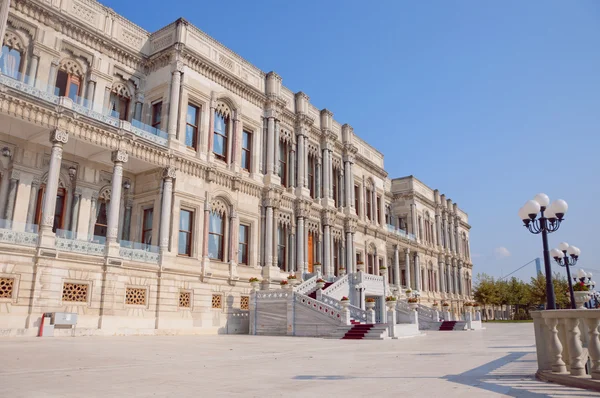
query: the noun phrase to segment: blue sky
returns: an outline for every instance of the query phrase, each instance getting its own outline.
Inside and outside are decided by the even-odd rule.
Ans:
[[[105,5],[152,32],[182,16],[266,72],[273,70],[282,76],[284,84],[293,91],[304,91],[318,108],[329,108],[340,123],[350,123],[359,135],[383,153],[390,178],[412,174],[457,202],[469,215],[475,272],[503,275],[541,255],[541,238],[528,233],[517,218],[518,209],[538,192],[545,192],[553,199],[562,198],[571,205],[562,229],[550,236],[551,248],[564,240],[582,248],[581,266],[600,270],[600,255],[594,250],[598,244],[597,225],[600,221],[596,198],[600,197],[600,167],[597,154],[600,147],[600,2],[592,0],[565,1],[549,0],[479,2],[474,0],[379,1],[369,2],[350,0],[289,2],[270,0],[215,2],[170,0],[166,8],[164,0],[102,0]],[[534,274],[533,264],[516,275],[527,279]]]

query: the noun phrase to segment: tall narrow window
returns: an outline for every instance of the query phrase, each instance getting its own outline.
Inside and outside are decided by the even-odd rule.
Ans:
[[[239,242],[238,259],[238,263],[241,264],[248,265],[249,238],[249,234],[250,228],[248,225],[240,224],[239,233]]]
[[[157,102],[152,105],[152,127],[159,129],[161,128],[162,110],[162,102]]]
[[[375,259],[373,254],[369,254],[367,257],[368,264],[367,265],[367,273],[371,274],[375,274],[375,263],[374,265]]]
[[[76,102],[77,98],[80,94],[80,89],[81,81],[79,77],[75,75],[70,74],[63,70],[59,70],[57,74],[56,86],[58,89],[58,95],[61,96],[67,97]]]
[[[153,212],[153,208],[147,208],[149,209],[144,209],[143,214],[142,237],[142,243],[149,245],[153,244],[152,243],[152,234]]]
[[[94,228],[94,236],[96,241],[96,237],[106,238],[107,234],[107,208],[108,202],[104,200],[99,199],[97,203],[97,213],[96,222]]]
[[[10,77],[14,79],[19,79],[19,75],[21,68],[22,55],[18,50],[5,45],[2,47],[2,51],[0,55],[0,71],[5,75]]]
[[[191,256],[192,254],[193,217],[194,215],[192,211],[181,209],[180,212],[179,228],[178,251],[179,255],[187,256]]]
[[[338,205],[338,199],[339,201],[338,194],[338,171],[339,170],[335,169],[334,170],[332,178],[332,186],[334,205],[337,209]]]
[[[372,202],[371,198],[372,196],[371,191],[370,189],[366,189],[366,216],[368,220],[372,220],[372,211],[371,206],[372,208]]]
[[[242,136],[242,144],[241,163],[241,167],[246,170],[250,171],[251,160],[252,140],[252,133],[248,131],[244,130]]]
[[[185,143],[187,147],[197,150],[198,125],[199,115],[199,108],[191,104],[188,104],[186,120],[186,130]]]
[[[218,112],[215,112],[214,119],[214,134],[213,151],[216,157],[221,160],[227,162],[227,156],[228,122],[228,118]]]
[[[287,258],[286,229],[284,226],[278,226],[277,256],[278,254],[277,262],[278,260],[278,266],[281,270],[286,271],[287,263]]]
[[[222,215],[217,212],[210,212],[209,229],[209,258],[216,260],[224,261],[224,219]]]
[[[287,187],[287,170],[288,172],[287,162],[288,146],[285,142],[281,141],[279,143],[279,168],[278,173],[280,177],[282,186]]]
[[[359,206],[360,190],[358,185],[355,185],[354,188],[354,203],[355,209],[357,214],[359,214],[359,210],[360,208]]]
[[[117,93],[111,93],[111,97],[110,102],[111,100],[112,111],[116,112],[120,115],[118,116],[120,120],[128,120],[128,115],[129,109],[130,99]]]
[[[376,215],[376,219],[378,224],[381,224],[381,198],[382,197],[378,196],[376,198],[376,210],[377,214]]]
[[[334,240],[333,245],[333,262],[335,274],[337,276],[339,275],[340,261],[339,263],[340,258],[339,253],[340,255],[340,241],[338,240]]]
[[[315,184],[314,177],[315,173],[314,169],[315,165],[314,157],[309,155],[308,160],[308,182],[311,199],[315,197]]]

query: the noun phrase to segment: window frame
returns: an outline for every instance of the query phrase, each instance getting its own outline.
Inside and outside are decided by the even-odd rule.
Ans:
[[[281,185],[287,188],[288,184],[288,163],[289,145],[280,139],[279,144],[279,168],[278,166],[280,177]]]
[[[377,223],[381,225],[381,196],[377,195],[376,196],[376,213],[377,211],[376,217]]]
[[[154,217],[154,207],[147,207],[142,209],[142,228],[141,243],[148,245],[152,245],[152,236]],[[148,214],[150,211],[151,221],[149,229],[146,229],[146,222]],[[149,232],[150,242],[148,243],[145,238],[147,232]]]
[[[208,254],[209,259],[218,261],[225,262],[225,236],[226,232],[225,227],[225,220],[226,216],[222,215],[212,210],[209,214],[209,229],[208,233],[209,245],[211,236],[220,236],[219,243],[220,241],[219,248],[218,258],[211,257],[210,248]],[[211,224],[210,218],[214,215],[218,215],[221,221],[221,228],[222,234],[211,232]]]
[[[187,257],[192,257],[193,253],[193,240],[194,234],[195,216],[195,212],[193,209],[185,208],[180,208],[179,216],[178,231],[178,248],[177,250],[178,256]],[[181,230],[181,215],[184,211],[190,214],[189,225],[189,230]],[[181,240],[180,237],[182,233],[190,235],[188,241],[187,239],[188,244],[187,244],[185,253],[181,253],[179,249],[180,249]]]
[[[371,198],[372,192],[369,188],[366,188],[365,193],[366,191],[366,219],[370,221],[372,220],[372,211],[371,206],[372,208],[372,202]]]
[[[310,197],[314,199],[315,197],[316,192],[315,183],[315,164],[316,164],[314,156],[309,155],[308,158],[308,181]]]
[[[251,172],[251,159],[253,143],[252,141],[253,137],[253,132],[247,129],[242,129],[242,141],[241,150],[242,154],[240,160],[241,169]],[[248,135],[248,148],[244,147],[243,142],[244,135]],[[243,164],[243,155],[245,152],[247,156],[246,161],[247,164]]]
[[[215,157],[220,160],[225,161],[223,162],[228,163],[228,138],[230,121],[228,116],[220,115],[215,109],[214,118],[214,122],[212,127],[213,133],[213,146],[212,151]],[[214,124],[217,120],[217,116],[222,117],[224,122],[224,135],[216,131]],[[223,138],[223,148],[224,154],[220,154],[215,151],[215,144],[217,135]]]
[[[278,263],[277,266],[283,271],[287,270],[288,261],[287,257],[288,253],[287,246],[287,226],[278,225],[277,234],[277,255],[278,255],[277,259]],[[282,250],[283,254],[284,255],[280,255]]]
[[[159,130],[161,126],[162,122],[162,107],[163,103],[161,99],[160,101],[157,101],[151,105],[151,126]],[[157,113],[157,109],[159,110]]]
[[[238,264],[249,265],[250,260],[249,255],[250,238],[251,224],[241,223],[240,222],[239,227],[240,231],[238,231]],[[246,228],[245,242],[241,240],[241,234],[240,232],[242,228]],[[246,262],[241,262],[240,256],[245,256]]]
[[[185,136],[184,142],[186,147],[196,151],[198,150],[198,136],[200,120],[201,106],[194,103],[195,102],[188,101],[186,109],[186,114],[185,123],[186,121]],[[195,108],[196,112],[194,123],[196,124],[190,124],[188,120],[188,116],[190,107]],[[191,146],[187,145],[188,137],[188,127],[191,127],[193,131],[192,138]]]

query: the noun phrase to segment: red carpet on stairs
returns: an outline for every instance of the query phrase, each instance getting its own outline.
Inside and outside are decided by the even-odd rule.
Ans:
[[[308,293],[308,297],[309,297],[316,300],[316,290],[309,294]],[[327,282],[324,287],[323,290],[326,289],[334,283],[332,282]]]
[[[357,324],[353,323],[353,325],[351,329],[341,338],[344,339],[351,339],[358,340],[363,339],[370,330],[374,325],[372,324],[363,324],[365,325]]]
[[[450,331],[454,330],[454,326],[455,326],[457,322],[453,321],[443,321],[439,329],[441,331]]]

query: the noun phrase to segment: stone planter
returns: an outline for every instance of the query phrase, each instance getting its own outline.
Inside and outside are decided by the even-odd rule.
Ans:
[[[480,311],[480,307],[479,306],[475,306],[473,307],[476,312],[479,311]]]
[[[349,307],[350,301],[348,300],[342,300],[344,301],[340,301],[340,304],[343,310],[345,310]]]
[[[418,303],[408,303],[409,308],[412,310],[416,310],[418,307]]]
[[[252,282],[250,283],[253,290],[259,290],[260,284],[260,282],[256,281],[258,282]]]
[[[370,310],[375,308],[376,302],[365,302],[365,306],[367,310]]]
[[[300,281],[296,278],[292,278],[294,279],[288,279],[288,284],[292,286],[296,286],[300,284]]]
[[[315,273],[320,275],[322,272],[322,265],[320,264],[314,264],[313,269],[314,273]]]
[[[589,292],[587,291],[575,291],[574,293],[576,305],[577,309],[586,309],[584,305],[589,299]]]
[[[317,282],[316,285],[317,289],[323,289],[325,286],[325,282]]]
[[[386,301],[386,305],[389,311],[393,311],[396,306],[397,301]]]
[[[339,276],[342,276],[346,274],[346,270],[345,268],[341,268],[338,270]]]

